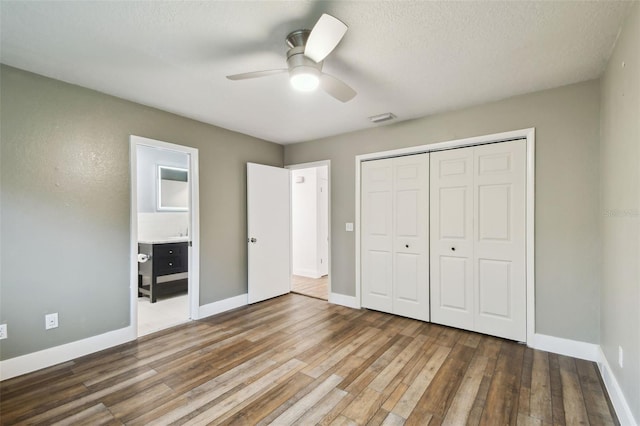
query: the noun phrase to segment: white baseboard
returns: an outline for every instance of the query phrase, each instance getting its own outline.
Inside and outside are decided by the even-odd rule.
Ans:
[[[72,360],[76,358],[96,352],[131,341],[136,338],[136,333],[132,326],[128,327],[54,347],[9,359],[0,362],[0,380],[4,380]]]
[[[329,294],[329,303],[340,305],[356,309],[360,309],[361,307],[359,302],[356,297],[344,295],[333,292]]]
[[[205,305],[199,306],[198,319],[199,319],[225,312],[239,307],[246,306],[248,303],[248,293],[240,295],[218,301]]]
[[[536,333],[534,335],[533,342],[528,342],[528,346],[537,349],[558,354],[586,360],[596,362],[599,360],[599,345],[585,342],[578,341],[546,335]]]
[[[608,361],[601,348],[602,347],[598,347],[599,356],[598,365],[602,378],[621,425],[633,425],[637,426],[638,424],[634,418],[630,408],[622,391],[615,377]]]
[[[294,275],[306,277],[316,279],[321,278],[323,275],[318,270],[306,269],[293,269],[292,274]]]
[[[597,363],[606,388],[615,410],[621,425],[628,426],[637,426],[638,424],[634,418],[630,408],[605,356],[600,346],[595,344],[577,341],[540,334],[534,334],[533,341],[527,343],[532,348],[563,355],[595,362]]]

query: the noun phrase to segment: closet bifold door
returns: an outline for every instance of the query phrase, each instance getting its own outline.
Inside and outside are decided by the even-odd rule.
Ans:
[[[393,309],[392,283],[393,279],[393,159],[385,159],[364,162],[361,166],[361,265],[362,305],[367,308],[392,313]]]
[[[475,166],[474,187],[474,230],[475,236],[474,289],[476,293],[475,331],[519,341],[526,341],[526,203],[526,144],[524,140],[518,140],[475,147],[474,158]]]
[[[429,320],[428,261],[428,182],[429,154],[418,154],[409,156],[363,162],[361,168],[361,251],[362,303],[364,307],[425,321]]]
[[[430,195],[431,245],[431,312],[433,322],[519,341],[526,341],[526,271],[525,267],[526,145],[524,139],[431,153]]]
[[[431,318],[432,322],[473,331],[474,316],[473,296],[473,147],[431,153],[430,182],[430,266]]]

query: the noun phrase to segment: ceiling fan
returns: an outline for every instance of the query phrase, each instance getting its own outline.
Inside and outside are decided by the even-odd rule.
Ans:
[[[288,72],[290,76],[290,83],[296,89],[302,91],[312,91],[319,87],[336,99],[343,102],[348,102],[357,94],[354,90],[341,80],[322,71],[323,61],[335,48],[343,37],[348,28],[343,22],[328,14],[323,14],[317,22],[311,31],[304,29],[293,31],[286,38],[286,42],[289,47],[286,60],[288,68],[258,71],[226,76],[231,80],[242,80],[269,76]]]

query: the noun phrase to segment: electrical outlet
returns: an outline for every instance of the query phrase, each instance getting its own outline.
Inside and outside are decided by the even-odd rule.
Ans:
[[[8,337],[7,330],[7,324],[0,324],[0,340],[5,339]]]
[[[45,315],[45,328],[46,330],[56,328],[58,327],[58,313],[51,313],[53,314],[49,314]]]
[[[618,361],[620,368],[623,368],[623,350],[621,346],[619,346],[618,355]]]

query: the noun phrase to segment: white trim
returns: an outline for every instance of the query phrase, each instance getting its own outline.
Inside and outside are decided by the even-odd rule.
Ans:
[[[355,222],[354,226],[355,236],[355,251],[356,249],[355,258],[355,302],[359,309],[361,306],[361,237],[361,223],[360,225],[361,209],[361,163],[364,159],[363,156],[356,156],[355,161]]]
[[[360,303],[359,298],[353,296],[349,296],[336,293],[329,293],[329,297],[328,302],[334,304],[356,309],[360,309]]]
[[[198,315],[200,319],[221,313],[244,306],[248,305],[248,294],[246,293],[240,295],[218,301],[204,305],[200,306],[199,309]]]
[[[322,273],[318,270],[308,269],[304,268],[301,268],[297,269],[293,269],[292,274],[294,275],[317,279],[322,277]]]
[[[535,238],[535,128],[530,128],[526,133],[527,145],[526,162],[526,214],[526,245],[525,249],[526,253],[526,276],[527,286],[526,290],[527,306],[527,341],[531,340],[535,334],[535,251],[535,246],[534,242]]]
[[[137,259],[138,247],[137,237],[138,233],[137,217],[138,213],[137,202],[137,146],[139,145],[181,152],[189,155],[189,179],[190,203],[189,216],[190,220],[189,229],[191,245],[189,249],[188,284],[189,318],[193,320],[199,319],[199,289],[200,285],[199,276],[200,267],[199,232],[199,188],[198,149],[142,137],[130,134],[130,179],[131,185],[130,192],[131,196],[130,221],[130,320],[137,336],[138,311],[137,307],[138,267]]]
[[[599,361],[599,346],[596,344],[572,340],[548,335],[538,334],[536,333],[528,343],[528,346],[534,349],[550,352],[562,355],[595,362]]]
[[[391,150],[358,155],[356,158],[359,159],[358,163],[361,161],[386,158],[430,152],[483,144],[519,139],[529,139],[529,136],[533,137],[535,132],[535,128],[523,129],[493,134],[453,140],[423,145]]]
[[[526,197],[527,202],[526,211],[526,249],[527,335],[527,342],[534,340],[535,331],[535,234],[534,230],[535,212],[535,128],[529,128],[512,131],[448,141],[400,149],[357,155],[355,159],[355,223],[356,269],[355,273],[356,279],[356,298],[361,304],[361,292],[360,253],[361,249],[360,240],[360,179],[360,165],[363,161],[423,153],[443,150],[518,139],[526,139],[527,159],[526,182],[527,180]]]
[[[609,396],[613,405],[619,421],[621,425],[638,425],[637,421],[634,418],[630,407],[619,385],[604,353],[601,347],[598,347],[599,356],[598,365],[599,370]]]
[[[328,236],[329,239],[328,244],[328,257],[327,261],[328,263],[327,268],[328,272],[328,291],[331,295],[332,287],[332,232],[331,215],[332,203],[331,196],[332,198],[331,160],[321,160],[312,162],[289,165],[285,166],[286,169],[293,170],[322,167],[323,166],[327,166],[327,187],[328,195],[327,193],[328,200],[327,204]],[[293,266],[292,253],[290,249],[291,256],[290,263],[292,271]],[[292,229],[290,230],[291,242],[292,243],[293,234]]]
[[[132,326],[124,328],[50,348],[9,359],[0,362],[0,380],[5,380],[71,360],[118,345],[131,341],[136,339],[136,329]]]
[[[138,263],[137,259],[138,245],[138,230],[137,181],[137,145],[134,141],[134,137],[130,136],[129,150],[130,152],[130,324],[134,331],[134,337],[137,337],[138,319],[137,292],[138,282]],[[136,294],[134,299],[133,291],[135,287]]]

